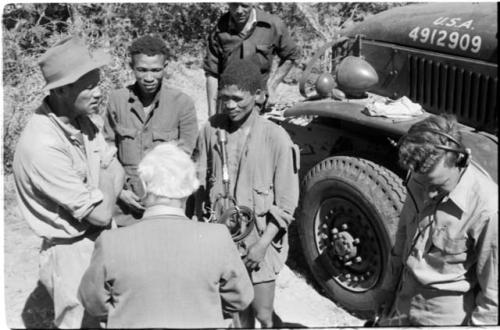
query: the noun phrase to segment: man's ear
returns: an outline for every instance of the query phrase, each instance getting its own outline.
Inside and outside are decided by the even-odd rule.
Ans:
[[[255,93],[255,102],[259,104],[263,104],[265,102],[266,98],[266,92],[261,89],[257,89]]]

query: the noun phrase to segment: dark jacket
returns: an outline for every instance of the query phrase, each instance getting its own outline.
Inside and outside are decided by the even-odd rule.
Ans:
[[[204,69],[207,75],[218,77],[232,60],[239,58],[245,58],[257,54],[261,68],[261,72],[266,80],[268,79],[274,55],[278,55],[281,61],[290,60],[297,61],[301,55],[300,49],[291,37],[287,28],[281,19],[277,16],[255,8],[256,12],[256,23],[250,33],[243,37],[231,28],[230,13],[225,13],[220,19],[215,29],[210,35],[208,39],[208,45],[204,62]]]

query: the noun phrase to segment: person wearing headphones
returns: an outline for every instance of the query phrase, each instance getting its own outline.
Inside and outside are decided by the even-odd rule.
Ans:
[[[390,263],[392,277],[383,283],[389,302],[377,325],[382,326],[498,325],[498,185],[475,162],[471,162],[471,151],[462,144],[457,122],[453,115],[430,116],[413,125],[399,142],[399,161],[401,166],[408,171],[406,182],[408,196],[403,208]]]

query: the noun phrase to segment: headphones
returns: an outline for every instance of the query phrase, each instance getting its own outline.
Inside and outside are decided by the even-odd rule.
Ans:
[[[455,163],[457,167],[464,168],[468,166],[471,160],[471,149],[466,147],[455,138],[449,134],[440,131],[435,129],[427,128],[423,131],[434,133],[444,137],[458,146],[458,148],[454,148],[447,146],[438,144],[433,146],[439,149],[456,153],[458,156],[456,163]]]

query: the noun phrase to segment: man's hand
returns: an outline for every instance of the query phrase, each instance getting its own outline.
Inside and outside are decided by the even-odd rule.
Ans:
[[[144,208],[140,203],[140,199],[133,191],[124,189],[120,192],[119,198],[121,201],[130,207],[137,210],[144,210]]]
[[[261,240],[259,240],[248,248],[248,250],[247,254],[244,258],[243,260],[248,270],[257,270],[259,267],[259,265],[264,259],[265,254],[267,250],[268,245],[264,244],[263,244]]]

